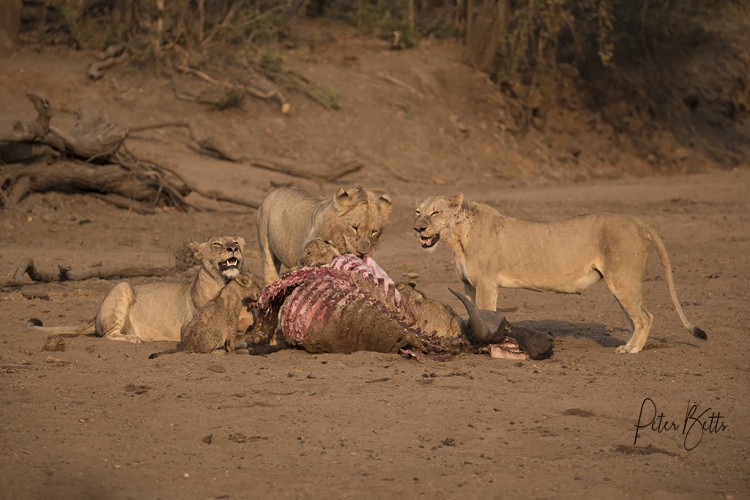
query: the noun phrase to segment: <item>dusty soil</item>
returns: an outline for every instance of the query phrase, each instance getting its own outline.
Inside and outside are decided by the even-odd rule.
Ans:
[[[29,284],[0,291],[0,448],[0,496],[4,498],[219,498],[420,497],[745,498],[750,491],[750,424],[746,326],[750,317],[750,173],[747,162],[733,170],[710,169],[687,155],[666,175],[655,176],[634,154],[585,134],[570,139],[589,143],[575,163],[545,161],[539,146],[507,134],[502,127],[502,112],[487,79],[456,62],[456,47],[427,43],[417,51],[391,52],[381,43],[320,32],[290,53],[288,63],[309,77],[338,88],[343,102],[341,111],[327,111],[301,94],[291,94],[292,113],[283,117],[272,103],[256,100],[222,112],[176,99],[171,79],[128,67],[117,68],[97,82],[86,81],[85,68],[96,54],[26,46],[4,59],[0,73],[0,128],[34,117],[24,92],[35,89],[52,101],[60,129],[71,125],[75,108],[105,109],[114,120],[129,127],[181,120],[249,155],[280,157],[303,165],[358,160],[365,167],[337,182],[313,182],[203,156],[188,147],[183,128],[161,128],[127,139],[130,150],[174,168],[200,186],[257,201],[276,184],[291,183],[325,194],[354,181],[391,195],[396,205],[376,259],[395,279],[413,279],[424,292],[461,310],[446,288],[458,285],[449,250],[421,251],[411,228],[414,201],[427,195],[464,192],[466,199],[485,202],[512,216],[546,218],[599,210],[619,211],[639,216],[657,228],[670,250],[678,291],[688,317],[710,333],[707,343],[691,338],[683,329],[671,305],[659,263],[652,253],[645,272],[644,295],[656,320],[646,349],[638,355],[615,355],[629,334],[627,320],[602,282],[581,295],[550,295],[518,290],[501,291],[500,307],[516,307],[509,320],[554,334],[555,357],[541,362],[510,362],[472,354],[423,363],[378,353],[311,355],[294,349],[265,356],[173,355],[150,361],[147,355],[169,344],[131,345],[86,336],[64,339],[65,351],[42,351],[47,336],[25,330],[26,319],[39,316],[48,324],[74,324],[89,319],[114,280]],[[24,257],[32,257],[39,268],[169,265],[184,242],[219,234],[239,234],[248,240],[248,269],[260,272],[254,212],[193,197],[195,203],[215,210],[187,213],[159,209],[155,215],[136,215],[78,193],[32,194],[17,207],[0,211],[0,276],[7,280]]]

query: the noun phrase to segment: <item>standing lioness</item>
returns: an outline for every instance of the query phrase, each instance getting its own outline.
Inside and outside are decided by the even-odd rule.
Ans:
[[[457,271],[467,293],[479,309],[496,310],[498,287],[527,289],[546,292],[579,293],[603,278],[632,323],[633,331],[626,344],[617,348],[617,353],[636,353],[641,351],[646,342],[654,316],[644,308],[642,298],[642,278],[647,256],[647,241],[654,246],[660,258],[673,304],[685,328],[697,338],[707,339],[706,333],[688,321],[678,300],[673,281],[670,261],[663,242],[653,229],[634,217],[609,213],[590,214],[545,222],[522,220],[504,216],[488,205],[463,201],[463,194],[451,198],[442,196],[426,198],[416,209],[414,226],[423,248],[432,248],[443,239],[454,253]]]
[[[361,257],[369,255],[373,252],[381,236],[392,207],[391,199],[385,194],[379,196],[357,185],[347,189],[342,188],[329,200],[296,188],[279,188],[269,193],[263,201],[257,213],[258,236],[261,256],[263,278],[267,284],[278,279],[282,264],[288,268],[296,267],[300,262],[305,246],[314,239],[321,239],[329,243],[341,254],[351,253]]]

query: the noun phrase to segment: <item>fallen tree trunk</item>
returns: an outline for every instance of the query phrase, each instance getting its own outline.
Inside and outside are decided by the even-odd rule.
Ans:
[[[16,179],[5,198],[6,206],[13,206],[28,192],[65,191],[82,191],[102,195],[114,194],[120,197],[120,205],[126,205],[125,200],[129,200],[129,208],[148,214],[165,198],[169,198],[169,204],[179,206],[182,202],[171,194],[175,190],[182,198],[191,192],[188,187],[178,179],[165,177],[164,173],[133,170],[127,169],[117,164],[98,165],[68,161],[62,161],[52,165],[41,164],[27,165],[8,165],[0,166],[0,176],[4,179]],[[172,187],[168,190],[163,188],[168,184]],[[104,196],[104,201],[110,201]]]
[[[69,135],[50,126],[52,117],[50,102],[46,98],[31,92],[26,95],[32,103],[37,112],[37,116],[34,122],[23,125],[10,137],[0,138],[0,143],[17,142],[42,143],[60,152],[84,159],[88,161],[95,159],[106,161],[121,147],[128,131],[110,120],[103,111],[92,117],[80,112],[76,112],[76,122]]]
[[[13,207],[30,192],[63,191],[78,191],[87,192],[109,203],[141,213],[152,213],[157,206],[172,206],[182,209],[199,209],[185,200],[192,191],[206,198],[257,208],[259,203],[233,197],[214,191],[204,191],[188,183],[176,172],[160,165],[140,160],[127,150],[123,144],[129,130],[109,120],[105,113],[101,112],[91,118],[80,112],[71,133],[64,133],[50,126],[52,116],[50,101],[39,95],[30,92],[28,96],[37,111],[35,122],[19,125],[11,135],[0,138],[0,201],[4,207]],[[56,162],[40,161],[51,156],[71,159]]]
[[[189,194],[189,189],[177,179],[165,177],[163,173],[149,172],[141,172],[124,168],[117,164],[96,165],[69,161],[56,162],[53,169],[46,165],[10,165],[0,166],[0,172],[4,177],[11,176],[18,179],[24,178],[28,179],[28,189],[33,192],[41,192],[56,189],[60,190],[73,189],[103,193],[114,193],[133,200],[156,203],[159,195],[159,188],[168,182],[176,186],[178,192],[184,196]]]
[[[110,267],[82,268],[77,269],[71,266],[60,264],[55,268],[49,269],[40,268],[35,265],[33,259],[27,258],[19,264],[11,276],[1,283],[0,287],[7,287],[28,284],[28,280],[24,278],[25,274],[33,282],[81,281],[94,278],[105,279],[117,279],[137,277],[170,276],[182,270],[175,266],[137,267],[130,266],[119,268]]]

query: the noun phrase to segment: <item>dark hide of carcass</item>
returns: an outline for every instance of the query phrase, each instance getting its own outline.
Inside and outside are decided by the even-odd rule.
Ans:
[[[551,335],[546,334],[518,326],[511,325],[502,314],[492,311],[477,309],[468,297],[449,288],[450,292],[454,294],[465,306],[469,315],[469,320],[465,330],[468,337],[476,345],[490,345],[490,355],[495,358],[512,359],[518,359],[520,354],[531,359],[545,359],[552,356],[554,344]]]
[[[360,259],[352,255],[337,256],[328,266],[302,268],[290,273],[263,289],[257,302],[259,314],[257,325],[268,337],[279,324],[287,343],[315,353],[325,352],[348,353],[362,350],[391,353],[396,353],[405,348],[410,348],[419,352],[439,354],[457,353],[470,344],[463,338],[440,337],[434,332],[428,332],[419,328],[414,308],[406,301],[402,301],[394,282],[378,267],[369,267]]]
[[[306,267],[289,273],[263,289],[255,306],[258,312],[258,319],[251,335],[255,343],[269,340],[279,326],[286,342],[314,353],[349,353],[362,350],[391,353],[403,352],[412,354],[451,355],[463,352],[477,352],[478,346],[469,341],[476,337],[479,344],[495,343],[502,349],[514,351],[517,357],[527,357],[527,353],[518,348],[518,344],[487,333],[487,328],[495,330],[494,325],[484,325],[485,330],[475,334],[471,330],[472,321],[467,325],[448,307],[431,301],[418,292],[399,293],[395,284],[373,259],[366,256],[364,260],[352,255],[342,255],[335,258],[327,265],[319,267]],[[462,326],[456,331],[439,332],[430,326],[450,324],[452,320]],[[435,322],[434,315],[444,315],[443,321]],[[499,313],[501,320],[493,322],[499,324],[506,319]],[[534,359],[540,353],[532,352]]]

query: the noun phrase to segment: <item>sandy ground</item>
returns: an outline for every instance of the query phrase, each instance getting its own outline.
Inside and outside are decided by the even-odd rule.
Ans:
[[[606,179],[534,185],[494,169],[486,160],[498,152],[480,148],[481,126],[462,116],[474,136],[441,138],[442,149],[413,137],[399,147],[399,128],[390,132],[386,123],[370,125],[375,145],[368,151],[355,130],[339,138],[338,148],[369,159],[367,167],[335,183],[305,181],[196,155],[174,140],[129,139],[129,148],[169,164],[202,186],[258,200],[276,183],[291,182],[329,196],[340,186],[356,182],[391,194],[395,207],[376,259],[397,281],[409,273],[420,289],[460,311],[447,286],[459,287],[449,250],[421,251],[411,228],[414,202],[424,196],[462,191],[468,200],[487,202],[510,216],[544,218],[603,210],[631,213],[654,225],[665,241],[673,264],[678,293],[689,319],[709,332],[708,342],[697,341],[683,329],[672,306],[657,258],[651,251],[644,278],[644,296],[656,319],[646,349],[638,355],[614,354],[629,334],[626,318],[602,282],[580,295],[550,295],[520,290],[501,290],[499,306],[516,308],[509,320],[553,333],[556,353],[551,360],[514,362],[467,354],[445,362],[419,362],[381,353],[313,355],[295,349],[267,355],[175,355],[149,361],[147,355],[170,344],[132,345],[85,336],[65,339],[65,351],[41,351],[47,336],[25,330],[26,319],[39,316],[49,325],[78,323],[91,318],[114,279],[25,284],[0,291],[0,498],[380,498],[397,495],[408,498],[746,498],[750,492],[750,428],[746,325],[750,316],[750,169],[714,170],[692,175]],[[254,211],[196,200],[218,210],[187,213],[159,209],[155,215],[137,215],[80,194],[32,194],[17,207],[0,211],[0,275],[7,278],[26,256],[42,268],[168,265],[184,242],[224,233],[247,238],[247,269],[260,273]],[[152,108],[133,108],[127,74],[94,85],[81,83],[87,55],[65,54],[67,59],[43,53],[15,55],[0,74],[3,126],[30,113],[23,80],[47,63],[61,72],[55,84],[39,72],[31,79],[56,102],[105,104],[116,118],[148,117]],[[297,100],[298,115],[285,122],[262,102],[252,118],[271,116],[261,127],[266,140],[248,134],[246,143],[295,156],[295,147],[316,148],[321,159],[334,141],[311,144],[315,112]],[[319,116],[322,124],[355,129],[357,113]],[[239,123],[240,112],[210,117]],[[390,142],[391,150],[378,150],[378,141]]]

